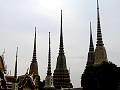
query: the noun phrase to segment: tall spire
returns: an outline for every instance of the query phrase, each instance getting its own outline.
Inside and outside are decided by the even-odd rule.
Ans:
[[[102,38],[101,28],[100,21],[99,8],[98,0],[97,1],[97,42],[95,52],[95,57],[94,64],[97,65],[101,64],[103,61],[109,61],[107,59],[107,55],[106,50],[103,43]]]
[[[63,39],[62,24],[62,9],[61,11],[61,21],[60,36],[60,42],[59,53],[57,58],[56,69],[54,71],[53,75],[53,79],[54,85],[56,89],[61,89],[61,87],[64,88],[72,88],[73,87],[71,82],[70,84],[70,79],[69,72],[67,68],[66,59],[66,57],[64,53],[63,43]]]
[[[43,90],[56,90],[53,84],[53,76],[50,74],[52,74],[51,71],[51,53],[50,40],[50,31],[49,33],[49,46],[48,59],[48,66],[47,75],[45,79],[45,83],[44,88]]]
[[[90,42],[89,51],[94,51],[94,47],[93,43],[92,34],[91,21],[90,23]]]
[[[17,77],[17,60],[18,50],[18,46],[16,52],[16,57],[15,68],[14,78],[16,81]]]
[[[36,55],[36,28],[35,26],[35,31],[34,44],[33,55],[32,62],[30,66],[29,74],[32,75],[32,74],[37,75],[38,75],[38,65]]]
[[[63,43],[63,38],[62,25],[62,9],[61,12],[61,26],[60,30],[61,28],[60,33],[60,43],[59,54],[64,54],[64,50]]]
[[[104,45],[102,40],[102,36],[101,29],[100,21],[99,8],[98,0],[97,1],[97,42],[96,46],[103,46]]]
[[[93,42],[92,35],[91,22],[90,23],[90,42],[88,55],[87,62],[87,66],[95,64],[94,63],[94,47]]]
[[[50,31],[49,34],[49,46],[48,59],[48,66],[47,75],[51,75],[51,55],[50,42]]]
[[[35,31],[34,44],[34,48],[33,53],[33,57],[32,61],[36,61],[36,28],[35,26]]]
[[[63,40],[63,36],[62,25],[62,9],[61,12],[61,22],[60,35],[60,41],[59,54],[57,59],[57,63],[56,68],[58,68],[67,69],[66,62],[66,58],[64,54]]]

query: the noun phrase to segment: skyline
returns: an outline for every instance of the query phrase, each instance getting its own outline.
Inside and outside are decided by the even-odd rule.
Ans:
[[[83,72],[85,68],[87,60],[87,56],[89,48],[89,41],[90,33],[89,22],[92,22],[92,33],[93,37],[94,47],[96,47],[97,19],[97,13],[96,0],[91,1],[87,0],[86,1],[82,0],[65,0],[67,1],[61,0],[51,0],[51,2],[48,0],[35,0],[23,1],[25,0],[19,1],[12,0],[10,1],[4,1],[0,0],[0,9],[1,13],[0,22],[0,34],[1,32],[0,38],[1,44],[0,53],[2,54],[5,47],[5,63],[7,64],[8,70],[8,71],[12,70],[12,75],[14,75],[14,70],[16,50],[17,46],[19,48],[18,55],[18,75],[22,75],[25,74],[32,60],[33,49],[34,45],[34,33],[35,29],[34,29],[36,26],[37,36],[37,58],[39,74],[41,78],[41,80],[45,79],[46,74],[47,72],[48,50],[48,33],[51,32],[51,51],[52,73],[54,72],[56,65],[57,58],[59,50],[60,24],[60,10],[64,11],[63,12],[63,35],[64,49],[67,62],[67,68],[68,70],[70,66],[70,75],[71,83],[72,81],[74,87],[79,87],[80,85],[80,79]],[[120,23],[119,19],[120,11],[119,12],[120,7],[119,5],[120,1],[116,0],[110,0],[102,1],[104,0],[99,0],[100,14],[101,27],[103,39],[104,44],[107,52],[108,60],[119,66],[120,66],[119,57],[120,59],[119,53],[120,53],[119,49],[120,43],[119,44],[120,38],[119,33]],[[112,35],[115,34],[114,36]]]

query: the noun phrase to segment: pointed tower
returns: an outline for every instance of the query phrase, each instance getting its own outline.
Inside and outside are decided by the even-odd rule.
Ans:
[[[52,74],[51,71],[51,55],[50,42],[50,31],[49,33],[49,46],[48,59],[48,66],[47,75],[45,79],[45,83],[44,90],[55,90],[55,88],[53,84],[53,77],[50,75]]]
[[[48,59],[48,65],[47,76],[50,75],[50,77],[52,73],[51,72],[51,55],[50,42],[50,31],[49,33],[49,46]]]
[[[35,82],[35,89],[38,89],[39,87],[40,75],[39,77],[38,70],[38,65],[36,55],[36,26],[35,28],[35,32],[34,45],[33,54],[33,58],[30,66],[29,75],[33,77],[33,79]]]
[[[17,80],[17,58],[18,52],[18,48],[17,46],[16,56],[15,69],[14,78],[16,82]]]
[[[99,9],[98,0],[97,1],[97,42],[95,52],[95,60],[94,64],[100,64],[104,61],[108,61],[107,58],[106,50],[103,43],[102,38],[101,28],[100,21]]]
[[[54,85],[56,89],[65,88],[72,88],[73,87],[71,83],[70,84],[70,79],[69,72],[66,65],[66,58],[64,53],[63,40],[62,24],[62,9],[61,12],[61,24],[60,37],[60,41],[59,54],[57,58],[57,60],[56,69],[54,70],[53,79]]]
[[[35,75],[38,75],[38,65],[36,57],[36,26],[35,28],[35,34],[34,43],[33,56],[32,62],[30,66],[29,75],[33,75],[31,74]]]
[[[18,48],[17,46],[16,56],[15,69],[14,76],[14,80],[12,85],[12,89],[10,90],[18,90],[18,86],[17,77],[17,58],[18,52]]]
[[[94,47],[93,42],[92,35],[91,22],[90,23],[90,42],[89,49],[87,62],[87,66],[95,64],[94,63],[94,56],[95,58],[94,51]]]

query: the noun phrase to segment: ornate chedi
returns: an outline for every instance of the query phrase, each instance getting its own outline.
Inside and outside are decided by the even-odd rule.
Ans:
[[[101,27],[100,22],[99,9],[98,0],[97,1],[97,42],[95,52],[95,59],[94,64],[97,65],[95,64],[100,64],[104,61],[108,61],[107,58],[106,50],[103,43],[102,38]]]
[[[61,11],[61,24],[60,39],[60,43],[59,54],[57,58],[57,60],[56,69],[54,70],[53,79],[54,85],[56,89],[65,88],[72,88],[73,87],[71,82],[70,84],[70,79],[69,72],[66,65],[66,58],[64,53],[63,42],[62,26],[62,9]]]
[[[93,42],[92,35],[91,22],[90,23],[90,42],[89,49],[87,62],[87,66],[95,64],[94,63],[94,61],[95,55]]]
[[[53,77],[51,71],[51,55],[50,42],[50,31],[49,33],[49,46],[48,59],[48,66],[47,75],[45,79],[45,83],[44,90],[55,90],[55,88],[53,84]]]
[[[32,75],[33,76],[33,80],[35,80],[35,89],[38,89],[39,87],[39,81],[40,77],[38,73],[38,65],[36,55],[36,26],[35,29],[35,33],[34,44],[33,57],[32,62],[30,66],[29,75],[31,76]]]

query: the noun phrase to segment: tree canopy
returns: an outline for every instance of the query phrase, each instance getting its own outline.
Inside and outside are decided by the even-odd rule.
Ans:
[[[110,62],[103,62],[102,64],[98,65],[96,65],[86,66],[86,68],[83,74],[82,73],[81,81],[81,85],[83,88],[83,90],[118,90],[120,83],[120,68],[118,67],[114,64]]]

